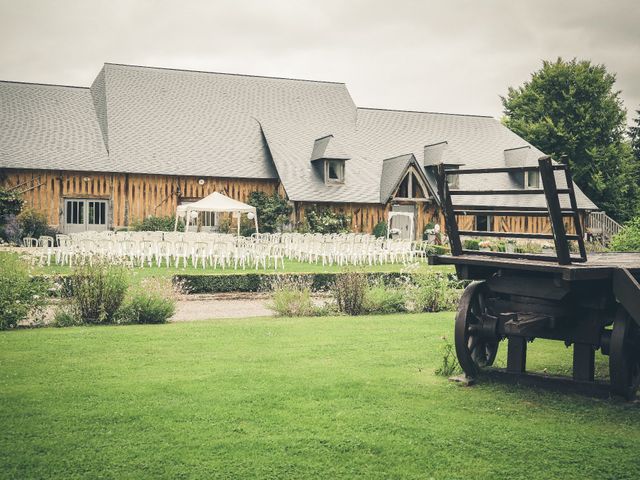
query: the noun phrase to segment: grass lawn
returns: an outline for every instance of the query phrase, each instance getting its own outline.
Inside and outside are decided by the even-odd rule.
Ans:
[[[341,478],[462,478],[477,479],[558,478],[640,479],[640,412],[639,405],[562,395],[521,387],[487,383],[470,388],[459,387],[432,373],[440,362],[441,336],[452,332],[452,313],[348,318],[256,319],[141,326],[22,330],[0,333],[0,478]],[[556,343],[537,340],[530,346],[530,366],[536,369],[563,370],[571,363],[571,351]],[[503,348],[498,362],[505,362]],[[606,366],[599,357],[599,370]]]

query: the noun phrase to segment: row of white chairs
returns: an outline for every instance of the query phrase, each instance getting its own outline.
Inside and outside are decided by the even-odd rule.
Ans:
[[[139,267],[162,266],[175,267],[192,265],[197,268],[256,268],[284,268],[286,259],[325,265],[371,265],[387,263],[408,263],[423,255],[411,242],[396,240],[387,240],[364,234],[299,234],[295,233],[255,234],[251,237],[237,237],[231,234],[196,232],[109,232],[85,232],[66,235],[60,234],[55,237],[44,236],[37,239],[28,237],[23,239],[23,245],[34,251],[34,262],[49,265],[53,262],[60,265],[72,265],[79,262],[93,262],[96,257],[105,258],[110,262]]]

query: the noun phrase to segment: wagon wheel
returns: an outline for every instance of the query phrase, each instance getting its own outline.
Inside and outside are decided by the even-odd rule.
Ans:
[[[483,314],[487,313],[486,298],[487,289],[484,282],[477,281],[471,283],[465,290],[460,301],[455,324],[455,342],[457,358],[466,376],[472,378],[476,376],[480,368],[492,365],[495,359],[498,350],[499,338],[492,332],[487,333],[484,324]]]
[[[636,324],[624,308],[620,306],[616,314],[610,339],[609,353],[610,357],[609,362],[611,388],[613,393],[623,396],[628,399],[634,398],[640,384],[640,333]]]

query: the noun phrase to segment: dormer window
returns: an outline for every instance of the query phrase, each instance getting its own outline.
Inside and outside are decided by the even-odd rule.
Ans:
[[[350,155],[348,155],[340,143],[335,139],[333,135],[328,135],[317,139],[316,138],[311,156],[311,162],[316,172],[324,181],[325,185],[339,185],[345,183],[345,167],[346,161],[350,159]]]
[[[458,189],[459,187],[459,175],[455,174],[447,174],[447,176],[446,176],[449,189]],[[445,163],[445,168],[448,170],[452,170],[459,169],[459,165],[446,165]]]
[[[525,189],[536,189],[540,188],[540,176],[539,171],[535,170],[536,171],[529,171],[525,172],[525,180],[524,185]]]
[[[326,184],[341,184],[345,182],[345,160],[325,160],[325,173],[324,175]]]

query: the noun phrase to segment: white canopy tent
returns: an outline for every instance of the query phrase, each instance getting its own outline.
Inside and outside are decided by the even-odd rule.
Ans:
[[[256,212],[256,208],[252,206],[228,197],[218,192],[214,192],[206,197],[193,203],[178,206],[176,212],[176,220],[174,230],[176,232],[179,218],[186,218],[186,222],[185,231],[188,231],[190,220],[195,212],[195,217],[199,212],[232,213],[237,220],[237,230],[239,236],[240,230],[240,218],[243,213],[247,214],[248,218],[254,220],[256,233],[258,232],[258,222]]]

